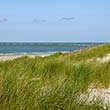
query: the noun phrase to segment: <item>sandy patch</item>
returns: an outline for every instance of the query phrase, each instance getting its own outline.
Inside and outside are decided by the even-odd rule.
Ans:
[[[12,60],[18,58],[22,57],[27,56],[31,58],[35,58],[36,56],[47,57],[45,56],[50,56],[52,54],[40,54],[42,55],[38,54],[40,55],[0,55],[0,61]]]
[[[102,58],[98,58],[95,60],[101,63],[109,62],[110,60],[110,54],[108,54]]]
[[[103,101],[101,102],[105,105],[108,105],[110,102],[110,88],[104,89],[106,88],[89,88],[87,92],[88,93],[82,94],[80,96],[80,100],[85,101],[88,103],[94,101],[98,100],[96,99]]]
[[[94,62],[105,63],[110,61],[110,54],[105,55],[104,57],[100,58],[93,58],[86,61],[88,62]]]

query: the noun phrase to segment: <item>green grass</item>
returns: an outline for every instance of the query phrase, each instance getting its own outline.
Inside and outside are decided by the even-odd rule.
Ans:
[[[92,85],[97,88],[101,87],[106,88],[110,87],[110,62],[102,63],[96,62],[90,61],[92,62],[88,62],[86,61],[93,58],[102,57],[106,55],[106,54],[110,53],[110,44],[106,44],[94,48],[82,50],[77,52],[69,53],[65,54],[59,53],[43,58],[39,57],[34,58],[24,57],[15,59],[11,61],[1,61],[0,64],[0,110],[104,110],[103,105],[101,100],[98,100],[87,103],[81,100],[78,100],[81,94],[87,92],[87,89]]]

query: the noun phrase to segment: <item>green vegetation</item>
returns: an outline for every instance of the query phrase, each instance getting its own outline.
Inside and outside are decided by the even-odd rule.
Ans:
[[[86,93],[88,88],[92,85],[96,88],[102,88],[100,87],[106,88],[110,87],[110,62],[100,63],[96,61],[92,61],[88,62],[88,60],[99,57],[102,57],[110,53],[110,44],[106,44],[94,48],[82,50],[77,52],[71,53],[64,53],[66,54],[59,53],[46,57],[42,58],[40,57],[32,58],[26,57],[18,58],[14,60],[10,61],[1,61],[0,64],[0,110],[104,110],[104,106],[102,102],[104,100],[94,100],[90,102],[87,103],[86,100],[82,100],[81,101],[80,96],[82,93]],[[109,108],[109,105],[105,106]]]

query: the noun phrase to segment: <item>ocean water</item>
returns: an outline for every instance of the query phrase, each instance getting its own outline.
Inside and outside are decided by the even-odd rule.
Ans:
[[[46,54],[58,52],[69,52],[78,50],[90,47],[94,47],[94,46],[102,44],[103,43],[0,43],[0,55],[5,55],[3,54],[7,55],[11,55],[26,54]]]

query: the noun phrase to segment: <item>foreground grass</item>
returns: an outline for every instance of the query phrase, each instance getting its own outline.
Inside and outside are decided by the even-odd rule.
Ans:
[[[92,85],[96,88],[102,88],[100,87],[106,88],[110,87],[110,62],[102,63],[96,62],[90,61],[92,62],[87,62],[87,60],[98,57],[102,57],[109,53],[110,53],[110,47],[109,43],[104,45],[100,46],[90,49],[86,49],[78,52],[65,54],[58,53],[54,55],[47,57],[43,58],[39,57],[34,58],[34,59],[26,57],[19,58],[11,61],[1,61],[0,64],[0,110],[102,110],[104,109],[103,100],[94,100],[89,103],[87,103],[83,100],[80,99],[80,95],[83,93],[87,92],[87,89]],[[109,105],[106,106],[109,107]]]

